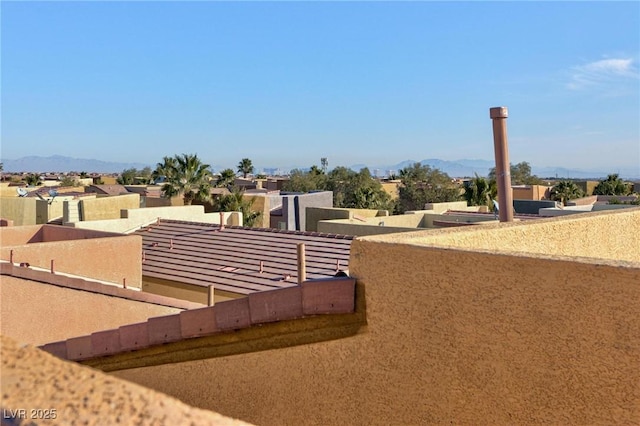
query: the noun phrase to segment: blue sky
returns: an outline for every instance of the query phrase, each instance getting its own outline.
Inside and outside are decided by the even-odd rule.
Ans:
[[[527,161],[535,165],[601,170],[640,167],[640,2],[9,2],[1,2],[2,158],[57,154],[75,157],[156,164],[165,154],[196,153],[207,163],[230,168],[247,156],[258,166],[307,167],[327,156],[330,166],[364,163],[374,166],[392,164],[408,159],[494,159],[489,107],[507,105],[511,162]]]

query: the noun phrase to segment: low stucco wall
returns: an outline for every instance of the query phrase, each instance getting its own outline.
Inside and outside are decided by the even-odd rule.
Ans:
[[[351,209],[327,207],[307,207],[306,212],[306,230],[312,232],[326,232],[318,229],[318,222],[323,221],[342,219],[353,219],[354,216],[358,216],[364,218],[369,218],[383,216],[388,216],[388,211],[384,210],[366,209]]]
[[[342,339],[279,349],[205,360],[120,371],[115,375],[173,395],[190,404],[211,409],[261,425],[426,424],[637,424],[640,420],[640,350],[639,346],[640,318],[636,305],[640,297],[640,263],[615,262],[611,253],[596,261],[534,253],[477,251],[460,242],[439,248],[437,240],[448,237],[451,244],[465,228],[358,238],[353,243],[349,267],[366,299],[366,326],[357,335]],[[629,217],[619,213],[580,220],[557,219],[557,233],[566,225],[566,232],[581,235],[597,226],[595,240],[614,234],[626,239],[626,250],[630,248],[628,236]],[[530,222],[517,226],[519,237],[528,241],[544,239],[550,229]],[[509,226],[503,226],[506,236],[513,232]],[[604,244],[601,254],[610,248]]]
[[[128,209],[121,211],[122,219],[95,220],[91,221],[65,222],[65,226],[83,229],[89,229],[100,230],[109,232],[124,233],[132,232],[158,219],[168,219],[219,224],[220,222],[220,212],[205,213],[203,205],[192,205],[190,206],[181,206],[159,207]],[[223,212],[223,220],[227,226],[236,226],[242,224],[242,213],[238,212]]]
[[[12,337],[18,342],[38,345],[84,335],[103,330],[117,328],[122,325],[146,321],[150,317],[179,313],[182,309],[120,298],[41,283],[8,276],[2,276],[0,287],[0,304],[1,334]]]
[[[43,242],[33,241],[29,243],[9,245],[3,241],[0,250],[0,257],[4,260],[9,260],[12,252],[14,263],[26,262],[35,267],[50,269],[52,259],[56,271],[114,283],[122,283],[124,278],[128,286],[140,288],[142,276],[141,254],[142,250],[142,237],[135,235],[106,237],[105,233],[100,233],[101,238],[87,234],[83,237],[72,235],[74,228],[56,227],[63,230],[53,230],[49,234],[50,242]],[[5,235],[7,231],[20,228],[3,228],[0,235]],[[44,229],[40,235],[41,241],[47,241]],[[45,229],[52,226],[46,224]]]
[[[116,219],[121,218],[121,209],[132,209],[140,207],[140,194],[127,194],[117,196],[103,197],[88,199],[83,199],[79,202],[82,215],[81,219],[85,221],[111,219]]]
[[[43,242],[43,225],[31,225],[29,226],[0,227],[0,246],[6,246],[21,245],[29,243]]]
[[[452,247],[468,250],[484,250],[507,253],[528,253],[558,256],[572,256],[599,259],[622,260],[632,262],[640,262],[640,241],[637,237],[640,233],[640,208],[636,207],[612,211],[586,213],[570,217],[546,219],[542,221],[518,222],[465,228],[456,232],[439,231],[425,236],[415,235],[415,241],[433,246]]]

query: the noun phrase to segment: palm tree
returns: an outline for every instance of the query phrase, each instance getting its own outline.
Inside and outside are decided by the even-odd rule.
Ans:
[[[233,170],[228,168],[221,171],[219,176],[216,182],[216,186],[219,187],[227,187],[232,184],[234,183],[235,177],[236,176]]]
[[[467,202],[471,206],[479,206],[491,204],[490,200],[494,194],[492,194],[492,186],[490,181],[483,177],[481,177],[475,174],[475,178],[465,183],[464,188],[464,196]]]
[[[583,192],[573,181],[564,180],[559,182],[553,186],[550,192],[550,196],[552,200],[559,201],[566,206],[569,200],[579,198],[583,196]]]
[[[176,156],[172,157],[164,156],[162,163],[157,163],[156,168],[151,174],[151,179],[154,183],[160,180],[168,180],[171,176],[175,169],[176,165]]]
[[[183,195],[184,205],[191,205],[194,200],[203,201],[208,201],[210,198],[210,185],[211,175],[210,166],[201,162],[201,160],[194,154],[177,155],[171,160],[168,161],[166,156],[164,166],[169,166],[163,171],[165,172],[166,180],[162,188],[163,196],[167,198],[179,195]]]
[[[255,223],[261,215],[263,213],[251,209],[255,200],[255,197],[248,199],[244,197],[244,192],[235,188],[231,193],[214,200],[213,205],[214,211],[228,212],[233,211],[240,211],[243,216],[243,226],[248,227],[253,227]]]
[[[246,178],[248,174],[252,174],[254,171],[254,166],[252,165],[252,161],[248,158],[244,158],[239,162],[237,167],[238,173],[242,173],[244,179],[245,178]]]

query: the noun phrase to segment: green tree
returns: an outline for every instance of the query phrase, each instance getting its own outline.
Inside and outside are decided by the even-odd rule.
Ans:
[[[238,173],[242,173],[244,179],[248,176],[246,175],[252,174],[254,171],[254,166],[252,165],[252,161],[248,158],[243,158],[238,164],[237,169]]]
[[[82,171],[79,176],[80,178],[85,179],[83,178],[88,178],[88,176],[87,172],[83,171]]]
[[[61,179],[60,183],[60,187],[74,187],[78,186],[78,181],[72,177],[70,176],[65,176]]]
[[[327,176],[323,174],[317,174],[309,172],[305,172],[299,169],[295,169],[290,172],[289,180],[283,184],[283,191],[292,192],[303,192],[303,193],[315,190],[327,190]]]
[[[568,180],[560,181],[553,186],[550,191],[550,198],[553,200],[562,202],[562,204],[566,206],[568,201],[572,199],[580,198],[584,195],[582,191],[574,182]]]
[[[40,175],[31,173],[33,174],[26,175],[25,180],[27,186],[37,186],[41,184],[42,183],[40,177]]]
[[[511,185],[538,185],[542,183],[541,179],[535,175],[532,175],[531,170],[531,165],[527,162],[521,162],[514,165],[510,163]],[[496,171],[495,167],[490,169],[489,174],[489,181],[496,181]]]
[[[235,172],[232,169],[228,168],[226,169],[225,169],[220,172],[220,176],[217,178],[215,186],[218,187],[223,187],[225,188],[233,184],[236,176]]]
[[[326,173],[328,168],[328,160],[326,157],[322,157],[321,160],[321,167],[323,172]]]
[[[490,199],[495,199],[497,190],[495,185],[491,186],[491,181],[483,177],[481,177],[476,174],[474,178],[466,182],[464,186],[464,196],[469,206],[480,206],[485,205],[492,207],[493,205]]]
[[[203,202],[210,200],[210,181],[212,176],[209,165],[202,163],[196,154],[184,154],[173,157],[175,161],[172,167],[166,170],[166,180],[162,187],[163,197],[170,198],[174,196],[182,195],[185,205],[191,205],[194,199]]]
[[[398,213],[403,213],[412,210],[423,210],[426,203],[431,203],[457,201],[461,198],[460,193],[460,189],[447,174],[441,171],[416,162],[413,166],[406,167],[400,171],[400,177],[402,184],[399,189],[399,197],[397,208]]]
[[[123,185],[133,185],[135,182],[135,177],[137,176],[138,172],[135,168],[131,168],[129,169],[125,169],[116,180],[118,184]]]
[[[335,207],[350,208],[377,209],[384,210],[393,210],[394,204],[389,194],[384,191],[380,182],[372,177],[368,168],[363,168],[358,172],[342,167],[337,167],[330,172],[327,179],[326,190],[333,191],[334,203]]]
[[[255,197],[248,198],[244,196],[244,191],[234,188],[230,194],[224,195],[213,200],[213,207],[214,211],[228,212],[239,211],[243,214],[243,226],[248,227],[253,227],[255,223],[261,216],[261,212],[253,211],[252,207],[255,201]]]
[[[594,189],[593,194],[596,195],[628,195],[631,191],[630,185],[626,184],[619,176],[618,174],[609,174],[606,179],[600,181]]]

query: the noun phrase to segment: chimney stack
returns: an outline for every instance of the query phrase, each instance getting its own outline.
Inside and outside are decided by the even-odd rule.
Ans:
[[[496,176],[498,191],[499,218],[500,222],[512,222],[514,218],[513,215],[513,199],[511,187],[510,165],[509,158],[506,120],[508,116],[508,109],[505,107],[494,107],[490,109],[490,117],[493,122],[494,145],[496,168]]]

